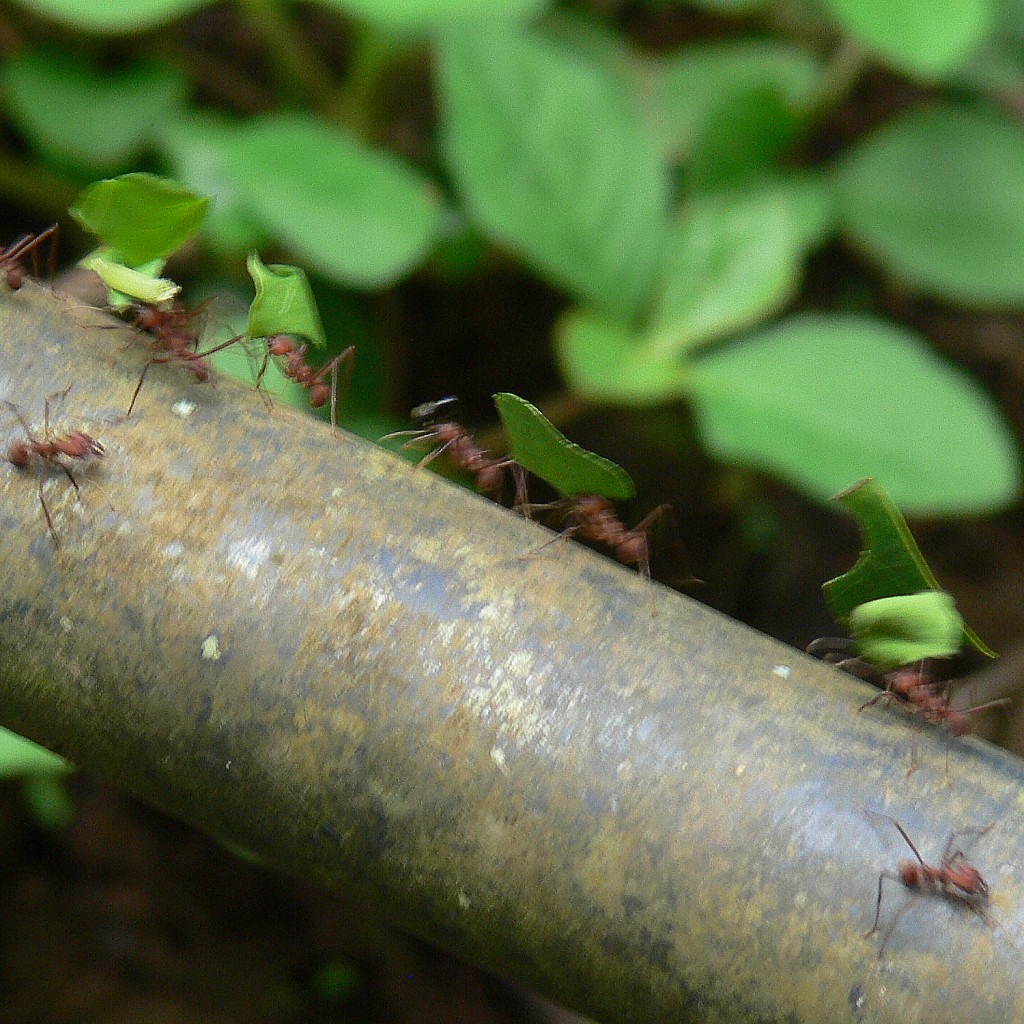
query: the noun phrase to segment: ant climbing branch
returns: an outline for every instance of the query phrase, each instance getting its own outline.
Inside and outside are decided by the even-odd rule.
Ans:
[[[63,400],[71,389],[72,384],[63,390],[50,395],[44,401],[43,437],[36,436],[18,408],[7,400],[3,403],[17,418],[25,434],[25,440],[13,442],[8,449],[6,458],[14,467],[25,468],[33,462],[38,464],[38,497],[54,545],[59,549],[61,545],[45,498],[44,485],[47,467],[55,467],[64,473],[79,497],[80,488],[71,470],[61,459],[83,460],[90,457],[101,457],[106,454],[103,445],[85,432],[76,430],[63,435],[57,435],[52,432],[50,424],[50,407],[54,400]]]

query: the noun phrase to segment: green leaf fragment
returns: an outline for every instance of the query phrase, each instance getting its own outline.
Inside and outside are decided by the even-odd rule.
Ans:
[[[119,73],[100,73],[66,52],[34,49],[9,58],[0,69],[0,86],[8,113],[32,148],[53,163],[65,163],[95,173],[110,172],[131,163],[151,141],[157,139],[183,102],[186,84],[183,74],[167,65],[139,62]]]
[[[834,497],[858,522],[864,547],[858,560],[849,571],[823,585],[825,601],[837,623],[844,627],[850,626],[853,611],[859,606],[885,598],[920,594],[923,590],[941,592],[941,587],[925,561],[901,512],[883,488],[872,479],[863,479]],[[988,657],[997,656],[965,623],[962,634],[973,647]]]
[[[85,187],[69,211],[83,227],[97,236],[126,266],[137,266],[153,259],[166,258],[199,231],[209,202],[209,197],[198,196],[174,181],[144,172],[135,172],[99,181]]]
[[[694,353],[692,390],[699,427],[706,444],[722,458],[775,472],[822,502],[852,480],[868,476],[879,479],[903,509],[925,514],[947,514],[998,509],[1013,503],[1021,491],[1020,455],[1006,423],[995,403],[967,374],[937,354],[924,340],[893,323],[866,316],[805,314],[784,319],[732,344]]]
[[[303,270],[293,266],[278,264],[264,265],[258,254],[254,253],[247,258],[247,268],[255,284],[256,294],[249,310],[247,333],[252,338],[263,338],[283,334],[304,338],[321,347],[326,344],[326,337],[317,306],[307,276]]]
[[[659,404],[676,398],[684,391],[689,371],[674,353],[664,354],[647,347],[643,336],[618,322],[583,309],[573,308],[566,312],[557,323],[554,334],[556,351],[562,371],[573,391],[594,400],[637,406]]]
[[[209,0],[119,0],[115,3],[105,0],[21,0],[22,5],[55,20],[89,32],[127,33],[155,27],[208,5]]]
[[[849,616],[849,628],[858,654],[874,665],[886,672],[929,658],[949,657],[958,652],[963,645],[966,627],[951,595],[942,590],[928,590],[915,594],[881,598],[856,606]]]
[[[505,430],[510,454],[523,468],[544,480],[564,497],[574,497],[586,494],[600,495],[612,499],[626,499],[635,496],[636,488],[628,473],[616,464],[568,440],[538,409],[521,397],[510,393],[497,393],[493,397]]]
[[[649,297],[659,263],[668,214],[668,175],[653,138],[630,101],[618,75],[536,31],[483,24],[475,29],[446,32],[439,38],[438,85],[444,150],[457,188],[468,210],[487,235],[507,247],[542,274],[589,305],[624,322],[637,317]]]
[[[109,250],[99,250],[82,259],[78,265],[95,272],[109,289],[108,304],[115,309],[123,309],[135,302],[139,302],[156,305],[173,299],[182,289],[172,280],[157,276],[164,265],[162,260],[153,260],[136,268],[128,267],[109,258]]]
[[[978,306],[1019,309],[1024,302],[1024,127],[989,109],[939,106],[909,111],[869,135],[842,159],[837,179],[844,230],[892,274],[927,293]]]
[[[368,289],[386,287],[401,278],[426,257],[439,233],[441,213],[439,194],[426,177],[392,154],[367,146],[350,134],[308,114],[282,113],[253,118],[234,131],[210,138],[221,150],[221,170],[228,185],[260,224],[317,272],[343,285]]]
[[[995,18],[994,0],[825,0],[825,4],[853,38],[894,65],[924,78],[938,77],[962,64],[991,31]]]
[[[61,776],[73,770],[67,761],[43,747],[5,728],[0,727],[0,778],[4,779],[29,776]]]

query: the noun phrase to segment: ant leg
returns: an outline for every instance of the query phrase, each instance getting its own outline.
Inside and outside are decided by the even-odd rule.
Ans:
[[[338,367],[344,362],[345,368],[344,392],[347,396],[350,385],[352,372],[354,368],[355,346],[350,346],[332,360],[332,377],[331,400],[331,413],[332,433],[337,434],[337,429]]]
[[[876,912],[873,924],[871,928],[862,935],[864,939],[869,938],[878,931],[878,927],[880,918],[880,912],[883,895],[884,880],[889,879],[895,881],[900,881],[899,876],[890,870],[886,869],[880,873],[878,883],[878,892],[876,904]]]
[[[55,548],[59,550],[61,547],[61,543],[54,526],[51,515],[46,502],[44,492],[44,467],[41,463],[38,479],[38,497],[42,508],[49,532],[53,541]]]
[[[951,832],[943,852],[942,862],[964,856],[964,851],[958,849],[952,853],[955,839],[959,836],[974,836],[972,842],[976,842],[995,827],[996,821],[992,820],[988,825],[981,827],[969,827]]]
[[[418,463],[418,468],[423,468],[427,466],[452,445],[455,441],[451,440],[436,447]]]
[[[894,915],[892,920],[886,930],[878,952],[879,960],[883,957],[885,949],[900,920],[909,908],[914,904],[917,893],[910,896]],[[895,878],[891,873],[888,877]]]
[[[69,467],[65,465],[61,462],[54,459],[51,461],[60,468],[66,475],[69,481],[73,487],[76,493],[76,497],[80,500],[80,488],[76,480]]]
[[[3,404],[14,413],[23,429],[28,439],[34,443],[38,442],[30,427],[27,421],[19,409],[11,402],[4,400]]]
[[[525,469],[515,460],[511,459],[507,461],[511,468],[514,483],[515,493],[513,504],[513,510],[519,512],[529,519],[531,506],[527,489],[527,475]]]
[[[141,390],[146,376],[150,367],[156,363],[163,363],[167,360],[153,357],[149,359],[145,364],[135,389],[126,413],[118,420],[123,422],[130,417],[137,399]]]
[[[54,400],[63,401],[67,396],[73,385],[69,384],[63,391],[53,393],[46,397],[44,401],[44,439],[49,440],[51,435],[50,424],[49,420],[51,404]]]

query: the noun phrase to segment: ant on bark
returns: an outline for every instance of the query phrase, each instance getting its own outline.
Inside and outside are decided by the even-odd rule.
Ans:
[[[522,468],[511,458],[495,458],[477,445],[470,431],[452,418],[451,411],[458,400],[452,395],[414,407],[410,414],[413,429],[394,432],[382,437],[381,441],[397,437],[410,437],[401,447],[414,447],[425,443],[435,447],[418,463],[423,468],[445,452],[453,466],[473,476],[478,489],[486,493],[501,491],[504,483],[504,469],[512,468],[516,490],[515,508],[528,509],[525,478]]]
[[[916,857],[916,862],[908,860],[899,863],[896,870],[886,869],[879,874],[876,914],[873,925],[863,936],[868,939],[878,931],[884,883],[886,879],[898,882],[916,894],[922,893],[941,897],[961,904],[982,918],[990,928],[996,923],[982,906],[989,896],[988,885],[977,868],[967,862],[962,849],[952,850],[957,835],[974,834],[979,838],[991,830],[995,821],[984,827],[951,832],[945,846],[939,867],[927,864],[901,824],[890,816],[868,811],[871,815],[886,819],[894,825]],[[880,959],[898,922],[910,905],[912,899],[897,911],[885,933],[878,954]]]
[[[649,580],[651,579],[648,534],[652,524],[660,518],[671,514],[671,505],[663,504],[654,509],[631,529],[627,528],[615,511],[611,500],[599,495],[585,494],[544,506],[523,506],[528,509],[539,508],[564,508],[566,519],[572,520],[569,526],[544,546],[578,534],[585,539],[612,549],[617,560],[624,564],[635,565],[638,571]]]
[[[813,641],[807,648],[807,652],[842,670],[885,688],[858,707],[858,712],[882,702],[895,704],[922,721],[943,727],[948,737],[960,737],[968,732],[971,714],[1011,704],[1011,698],[1002,698],[963,709],[953,708],[951,691],[956,681],[940,683],[928,669],[926,661],[886,674],[866,661],[852,654],[852,641],[845,638],[827,637]],[[915,732],[913,742],[911,764],[908,775],[917,769],[917,736]],[[949,776],[949,750],[946,746],[946,769],[947,783]]]
[[[56,240],[60,226],[56,223],[38,234],[24,234],[0,252],[0,273],[4,278],[8,287],[13,291],[21,289],[27,275],[21,260],[31,252],[33,264],[33,275],[38,277],[38,266],[37,249],[46,238],[51,238],[48,266],[49,278],[53,277],[56,249]]]
[[[53,400],[64,400],[71,388],[70,384],[64,391],[51,394],[44,401],[43,437],[37,437],[18,408],[8,401],[3,402],[16,416],[26,434],[26,440],[13,442],[7,452],[7,461],[19,468],[26,468],[34,459],[38,464],[38,496],[54,545],[59,549],[61,545],[44,494],[44,483],[47,466],[59,468],[67,477],[79,497],[80,488],[71,470],[60,458],[79,459],[105,456],[105,450],[102,444],[83,431],[71,431],[64,435],[54,435],[50,426],[50,407]]]
[[[308,343],[297,344],[289,335],[278,334],[266,338],[266,352],[255,382],[256,388],[259,388],[272,357],[276,360],[282,373],[308,391],[310,408],[319,409],[330,401],[330,407],[332,431],[337,432],[338,368],[342,363],[346,363],[346,387],[354,359],[355,346],[350,346],[321,367],[315,371],[305,360]],[[324,381],[329,373],[331,378],[330,389]]]
[[[188,310],[178,299],[159,305],[137,302],[128,307],[132,325],[149,336],[152,355],[144,366],[124,419],[130,417],[150,367],[155,364],[174,364],[186,366],[200,383],[210,379],[211,369],[207,357],[236,343],[242,338],[240,334],[199,353],[199,333],[193,324],[201,309]]]

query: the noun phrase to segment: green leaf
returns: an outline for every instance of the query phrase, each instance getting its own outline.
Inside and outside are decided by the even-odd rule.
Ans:
[[[962,64],[987,36],[994,25],[994,6],[992,0],[825,0],[825,4],[849,34],[862,45],[895,66],[924,78],[938,77]]]
[[[486,21],[492,24],[494,19],[506,20],[527,18],[546,6],[550,0],[319,0],[321,5],[338,10],[345,14],[387,26],[410,28],[464,21]]]
[[[0,70],[0,84],[7,112],[32,149],[50,162],[70,164],[92,173],[109,172],[132,162],[161,132],[183,102],[186,85],[183,75],[169,66],[141,62],[120,73],[97,73],[64,51],[26,51],[7,59]]]
[[[483,25],[478,31],[449,32],[439,39],[438,81],[443,145],[457,186],[469,210],[487,234],[512,249],[539,272],[588,303],[621,320],[634,319],[649,297],[660,257],[667,216],[667,176],[653,142],[626,97],[626,90],[613,74],[566,51],[535,32]]]
[[[305,272],[298,267],[276,264],[264,265],[257,253],[252,253],[247,260],[247,268],[255,284],[256,294],[250,308],[246,333],[253,338],[263,338],[281,334],[304,338],[321,347],[327,343],[317,306]]]
[[[136,172],[92,183],[80,193],[69,212],[84,228],[97,236],[103,244],[111,248],[125,265],[135,266],[170,255],[199,230],[209,202],[209,198],[196,195],[176,182],[147,173]]]
[[[766,7],[770,0],[689,0],[693,6],[717,13],[726,14],[738,14],[751,12]]]
[[[126,33],[153,28],[211,4],[213,0],[119,0],[115,3],[105,0],[19,0],[21,5],[52,19],[86,31],[102,33]]]
[[[694,397],[699,425],[708,445],[719,457],[772,471],[821,501],[851,479],[872,475],[878,477],[902,507],[927,515],[990,511],[1010,505],[1020,494],[1019,453],[1000,412],[979,386],[909,331],[867,316],[808,315],[794,316],[730,346],[697,354],[694,360]]]
[[[232,257],[239,257],[270,242],[270,235],[259,223],[226,174],[223,156],[227,139],[231,139],[236,130],[226,119],[199,109],[190,109],[176,122],[166,127],[160,137],[159,142],[170,163],[176,179],[201,194],[210,196],[213,201],[203,225],[203,239],[220,252]]]
[[[844,219],[851,236],[891,272],[928,292],[966,303],[988,306],[1020,307],[1024,300],[1024,129],[993,112],[939,107],[907,113],[870,136],[847,156],[840,169],[839,184]]]
[[[261,223],[309,266],[337,283],[368,289],[385,287],[400,279],[426,257],[440,229],[440,203],[431,182],[396,157],[367,146],[345,132],[306,114],[282,113],[252,118],[224,141],[223,158],[227,181]]]
[[[558,321],[554,334],[556,351],[563,374],[573,391],[590,399],[634,406],[654,405],[676,398],[684,388],[689,375],[687,369],[675,355],[654,353],[644,345],[644,337],[622,324],[581,308],[571,308]]]
[[[111,251],[100,249],[80,260],[79,265],[96,273],[110,291],[107,304],[116,309],[123,309],[136,301],[149,304],[159,304],[173,299],[180,291],[180,286],[172,280],[157,276],[162,268],[163,260],[152,261],[137,268],[131,268],[108,258]]]
[[[493,397],[505,430],[510,454],[523,468],[544,480],[564,497],[573,497],[586,494],[600,495],[612,499],[626,499],[636,495],[635,485],[626,471],[614,463],[570,441],[548,421],[538,409],[522,398],[510,393],[497,393]]]
[[[74,769],[64,759],[41,746],[5,728],[0,727],[0,778],[7,779],[28,776],[57,776],[66,774]]]
[[[925,561],[899,509],[882,487],[871,479],[863,479],[834,497],[858,522],[864,547],[855,565],[846,573],[824,584],[823,589],[826,602],[837,623],[845,628],[849,623],[851,614],[857,606],[883,598],[914,594],[927,590],[941,591],[941,587]],[[984,644],[970,628],[964,625],[964,635],[969,643],[986,656],[995,657],[994,652]]]
[[[767,93],[777,98],[799,121],[812,109],[823,81],[825,65],[808,51],[784,43],[747,39],[692,44],[655,62],[654,97],[654,118],[661,151],[677,160],[689,157],[702,138],[707,146],[715,134],[730,137],[735,129],[726,119],[733,116],[743,117],[752,141],[763,134],[764,121],[757,117],[757,107]],[[776,115],[765,107],[769,125]]]
[[[858,654],[885,672],[929,658],[949,657],[957,653],[964,644],[964,621],[957,610],[953,596],[941,590],[928,590],[920,593],[876,599],[854,607],[849,617],[849,628]]]
[[[662,281],[657,294],[646,341],[653,356],[676,356],[750,326],[778,312],[797,292],[802,270],[804,223],[786,191],[769,187],[752,191],[736,191],[710,196],[698,196],[687,206],[685,218],[668,236]]]
[[[1018,306],[1024,301],[1024,205],[1020,199],[1024,185],[1024,130],[991,112],[939,108],[911,113],[875,133],[846,158],[839,179],[844,216],[851,234],[893,272],[928,291],[981,305]]]

